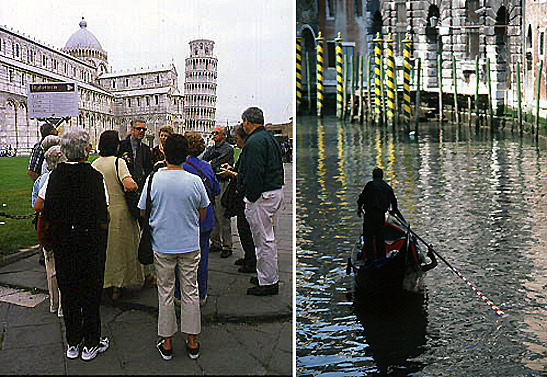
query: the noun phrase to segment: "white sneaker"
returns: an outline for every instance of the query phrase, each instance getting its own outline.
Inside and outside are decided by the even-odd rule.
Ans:
[[[79,345],[71,346],[69,344],[69,346],[66,353],[67,358],[71,359],[75,359],[78,358],[79,354]]]
[[[100,338],[99,343],[98,345],[91,347],[84,346],[82,352],[81,356],[82,360],[87,361],[93,360],[99,353],[102,353],[106,351],[109,347],[109,339],[106,337],[102,337],[104,338]]]

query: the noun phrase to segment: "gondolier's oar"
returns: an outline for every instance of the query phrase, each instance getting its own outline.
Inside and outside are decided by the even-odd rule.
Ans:
[[[502,319],[510,315],[506,313],[500,309],[490,300],[485,296],[466,278],[437,252],[424,240],[417,234],[407,225],[409,231],[422,242],[438,257],[456,274],[485,302],[488,306],[489,305]],[[403,222],[407,224],[406,221]]]

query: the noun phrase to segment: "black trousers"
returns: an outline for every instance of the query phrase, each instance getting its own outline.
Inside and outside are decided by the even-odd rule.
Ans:
[[[244,214],[237,214],[237,228],[240,239],[241,244],[244,251],[244,255],[245,265],[251,268],[256,268],[256,256],[255,245],[252,236],[251,230],[248,222]]]
[[[80,230],[66,229],[59,233],[58,242],[54,248],[54,252],[58,285],[61,293],[61,300],[65,322],[67,343],[72,346],[82,343],[86,346],[91,347],[98,344],[101,333],[100,307],[102,288],[104,280],[104,272],[106,249],[107,233],[104,229],[98,230]]]
[[[370,211],[365,213],[364,217],[363,228],[364,248],[365,254],[369,260],[374,260],[377,258],[384,257],[386,253],[384,232],[385,228],[385,213],[380,211]],[[376,251],[374,248],[373,238],[376,240]]]

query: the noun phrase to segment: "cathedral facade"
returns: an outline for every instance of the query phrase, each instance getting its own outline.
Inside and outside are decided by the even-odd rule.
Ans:
[[[39,129],[40,121],[29,118],[26,91],[27,83],[38,82],[74,82],[78,83],[79,105],[79,115],[62,124],[62,128],[78,126],[88,129],[95,149],[102,131],[109,129],[117,130],[122,138],[128,134],[131,120],[140,119],[146,121],[149,130],[146,137],[151,146],[158,143],[157,130],[163,125],[170,125],[178,132],[183,132],[183,97],[178,88],[178,72],[173,64],[163,67],[147,68],[121,73],[109,72],[108,55],[96,37],[87,28],[87,22],[82,19],[79,30],[72,34],[63,48],[59,49],[4,26],[0,26],[0,149],[9,146],[17,149],[19,154],[26,154],[40,138]]]

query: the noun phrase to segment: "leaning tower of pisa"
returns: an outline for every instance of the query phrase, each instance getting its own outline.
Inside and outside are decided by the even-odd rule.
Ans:
[[[198,131],[208,136],[215,125],[216,101],[217,58],[213,56],[214,41],[202,39],[190,41],[190,56],[186,58],[185,71],[184,96],[184,108],[185,130],[193,130]]]

